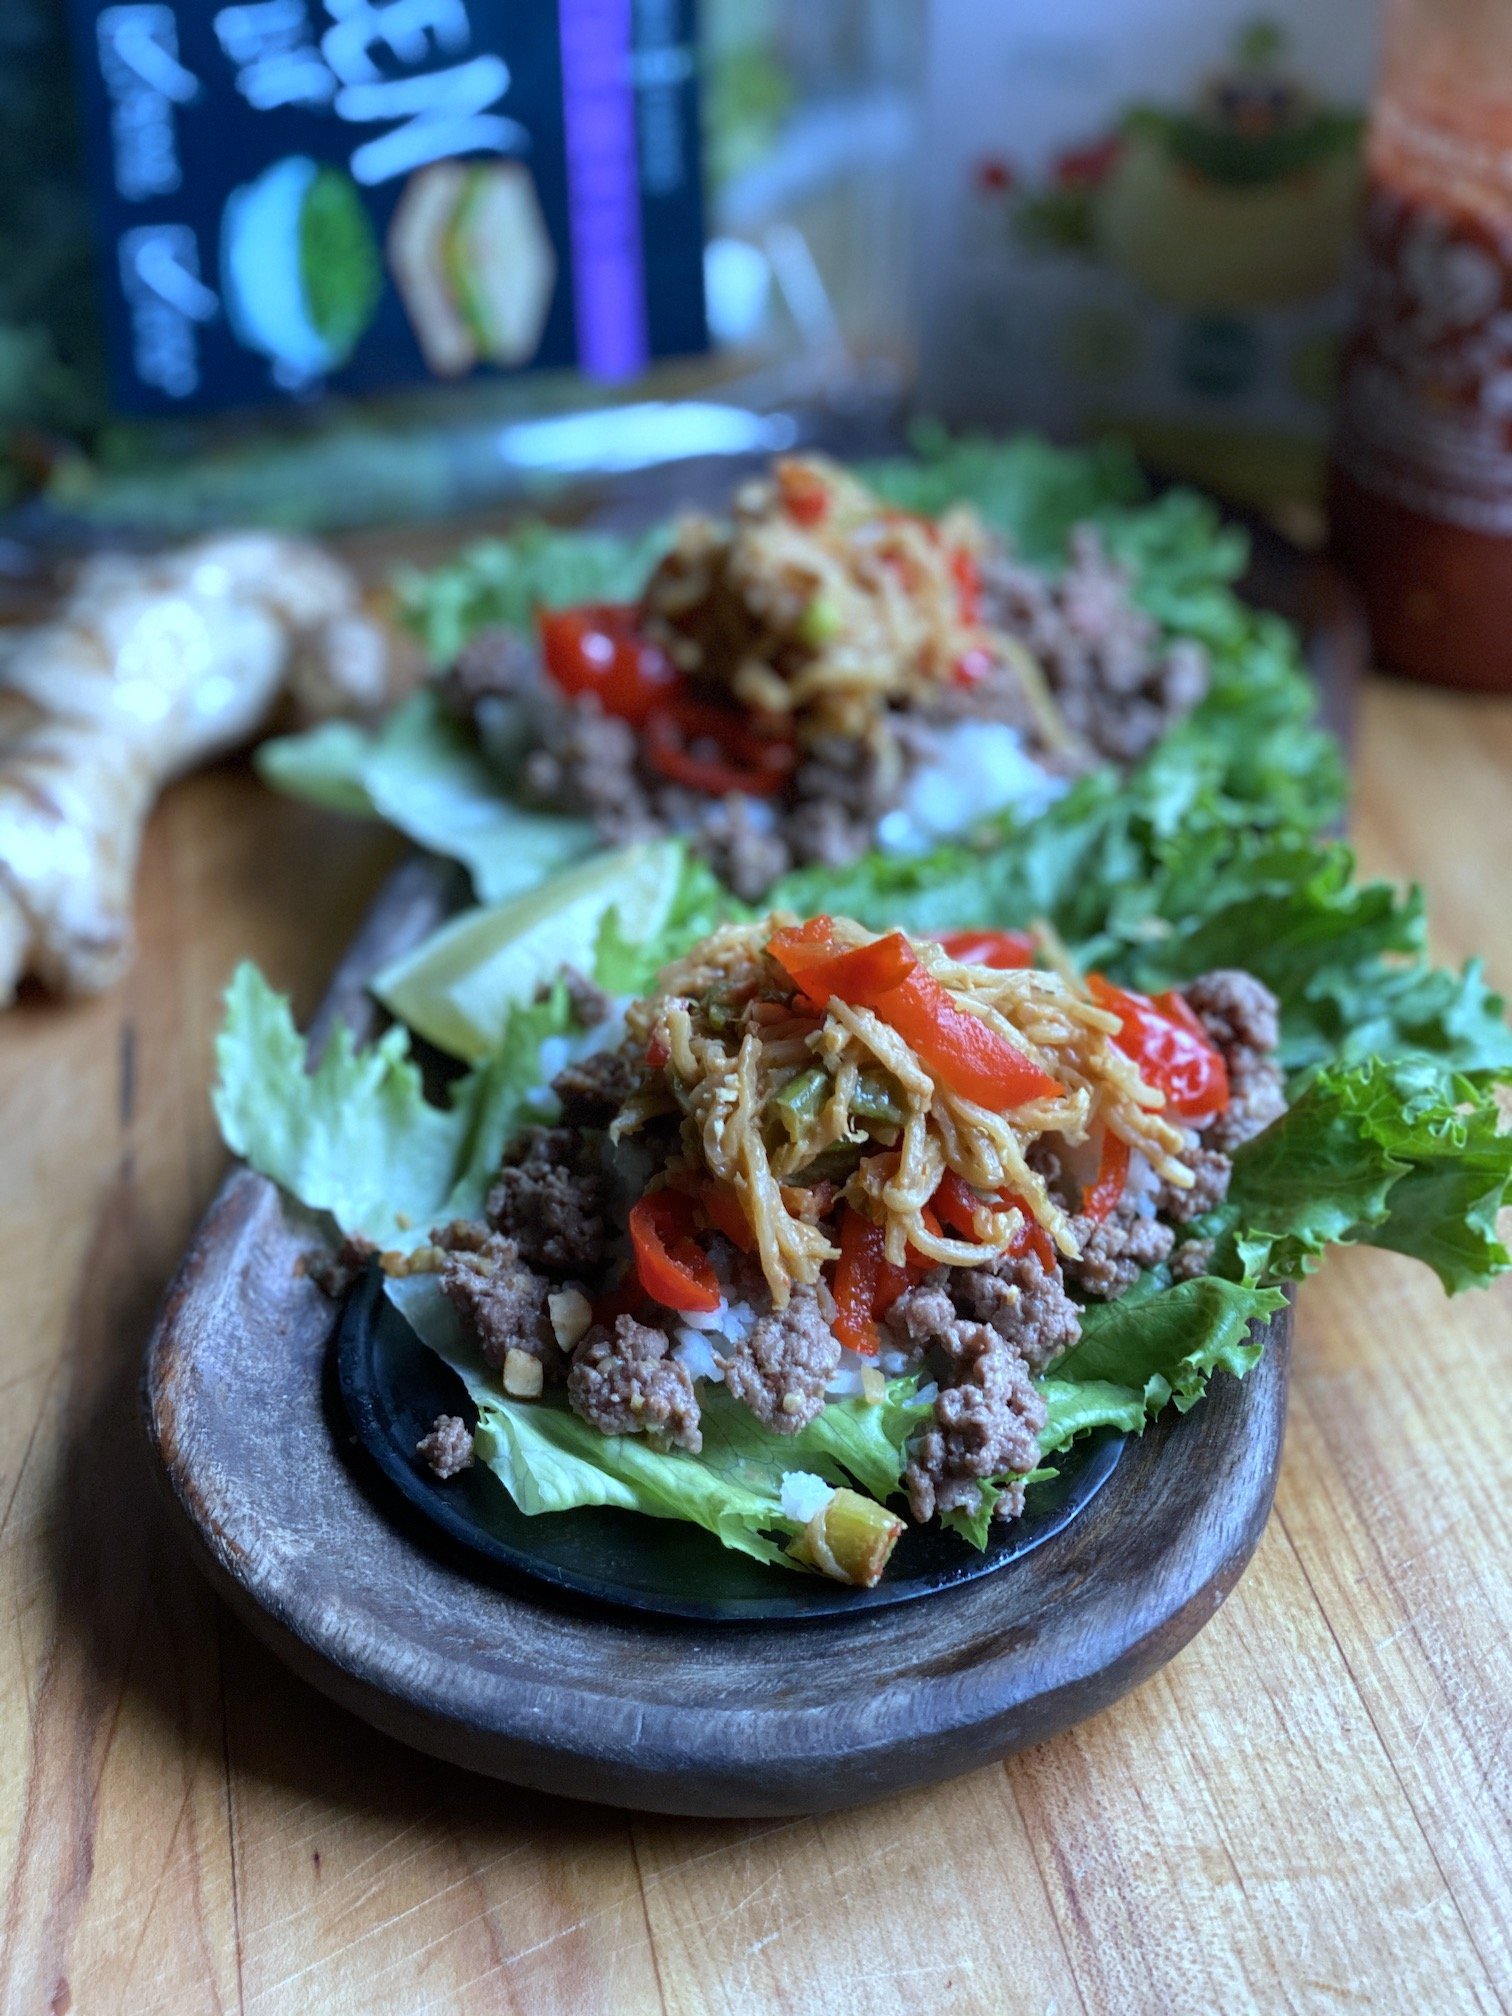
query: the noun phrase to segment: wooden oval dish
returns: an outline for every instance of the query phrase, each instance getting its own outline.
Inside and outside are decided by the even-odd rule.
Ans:
[[[900,1607],[780,1624],[691,1623],[569,1603],[542,1586],[478,1580],[423,1527],[374,1497],[338,1442],[328,1388],[333,1309],[302,1271],[320,1230],[266,1180],[237,1167],[214,1200],[172,1284],[149,1347],[144,1380],[145,1421],[160,1477],[197,1558],[236,1613],[304,1678],[387,1733],[449,1760],[539,1791],[691,1815],[764,1817],[845,1806],[955,1773],[1045,1738],[1113,1701],[1174,1655],[1211,1616],[1249,1560],[1269,1510],[1283,1440],[1291,1310],[1272,1321],[1260,1365],[1242,1382],[1219,1374],[1202,1405],[1152,1425],[1076,1519],[1003,1570]],[[378,964],[426,934],[457,900],[455,872],[419,859],[398,870],[351,949],[321,1013],[369,1034],[375,1016],[362,985]]]

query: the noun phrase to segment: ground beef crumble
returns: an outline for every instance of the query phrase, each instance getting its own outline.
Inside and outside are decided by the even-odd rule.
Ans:
[[[1066,1293],[1061,1269],[1045,1270],[1034,1255],[1005,1256],[988,1267],[968,1269],[939,1268],[901,1296],[884,1319],[884,1330],[897,1345],[937,1349],[954,1365],[977,1328],[984,1324],[1022,1356],[1032,1372],[1037,1372],[1076,1343],[1081,1327],[1076,1305]]]
[[[1172,1229],[1152,1216],[1139,1215],[1132,1200],[1124,1198],[1106,1218],[1098,1220],[1079,1213],[1070,1219],[1070,1229],[1079,1246],[1079,1259],[1064,1258],[1062,1264],[1067,1277],[1083,1294],[1098,1300],[1117,1300],[1134,1285],[1142,1272],[1167,1260],[1175,1241]]]
[[[603,1024],[613,1011],[613,1001],[605,991],[570,963],[560,968],[558,977],[565,988],[569,1010],[580,1028],[591,1029]],[[555,983],[546,980],[537,991],[536,1001],[549,999]]]
[[[813,1289],[797,1289],[786,1307],[759,1317],[749,1335],[724,1359],[726,1388],[765,1426],[780,1434],[796,1434],[819,1414],[825,1403],[825,1388],[840,1363],[841,1349]]]
[[[445,1480],[471,1467],[474,1461],[473,1435],[460,1417],[442,1414],[436,1417],[430,1430],[416,1445],[416,1454],[427,1463],[437,1477]]]
[[[1263,1131],[1287,1109],[1284,1075],[1273,1054],[1279,1041],[1279,1011],[1275,994],[1253,975],[1238,969],[1217,969],[1186,984],[1181,991],[1224,1057],[1229,1080],[1230,1104],[1204,1128],[1204,1144],[1210,1149],[1226,1156]]]
[[[639,745],[634,727],[623,719],[605,714],[591,696],[541,710],[541,745],[526,758],[523,779],[527,795],[539,803],[591,818],[606,844],[619,845],[654,836],[664,829],[638,771]]]
[[[1210,1239],[1189,1239],[1177,1246],[1171,1258],[1170,1269],[1173,1281],[1184,1281],[1199,1278],[1208,1271],[1215,1251],[1215,1242]]]
[[[1022,1355],[1031,1371],[1037,1373],[1077,1342],[1081,1333],[1078,1308],[1067,1293],[1061,1268],[1045,1269],[1033,1253],[1016,1256],[1006,1255],[988,1267],[960,1270],[954,1285],[955,1302],[962,1314],[986,1323]]]
[[[1021,1356],[987,1325],[975,1325],[959,1336],[955,1382],[938,1392],[930,1422],[914,1445],[905,1475],[913,1517],[922,1523],[939,1511],[977,1511],[981,1502],[980,1482],[991,1477],[1033,1471],[1039,1460],[1039,1432],[1046,1418],[1046,1407]],[[1022,1509],[1022,1490],[1012,1488],[998,1501],[997,1514],[1009,1518]]]
[[[580,1417],[606,1434],[644,1433],[656,1447],[676,1446],[696,1454],[702,1447],[699,1405],[689,1372],[670,1355],[666,1332],[623,1314],[616,1319],[613,1333],[600,1324],[590,1329],[576,1347],[567,1383],[569,1403]]]
[[[586,1278],[601,1273],[608,1259],[609,1235],[606,1216],[609,1187],[603,1164],[601,1136],[570,1126],[524,1128],[511,1145],[486,1202],[486,1217],[496,1229],[515,1241],[526,1264],[555,1274]]]
[[[1252,1054],[1241,1054],[1229,1063],[1230,1104],[1208,1125],[1203,1138],[1214,1149],[1229,1156],[1261,1133],[1288,1109],[1284,1075],[1274,1058]]]
[[[1279,1005],[1273,992],[1254,976],[1240,969],[1215,969],[1185,984],[1180,991],[1227,1060],[1240,1049],[1271,1053],[1279,1042]]]
[[[552,1284],[525,1264],[515,1242],[473,1221],[459,1220],[435,1233],[434,1242],[443,1254],[439,1286],[488,1364],[498,1370],[511,1348],[539,1358],[546,1379],[561,1379],[567,1364],[557,1344],[547,1303]]]
[[[1066,725],[1099,757],[1120,764],[1134,764],[1205,695],[1210,676],[1206,651],[1190,640],[1165,641],[1156,623],[1131,596],[1128,571],[1108,555],[1100,531],[1085,524],[1072,532],[1068,564],[1057,578],[1007,555],[987,557],[981,567],[985,619],[1020,640],[1037,660]]]
[[[1227,1194],[1232,1172],[1230,1156],[1210,1147],[1196,1146],[1184,1150],[1181,1158],[1195,1179],[1189,1188],[1181,1188],[1167,1181],[1162,1182],[1156,1195],[1156,1209],[1175,1224],[1185,1225],[1222,1203]]]
[[[598,1051],[568,1066],[552,1080],[552,1089],[562,1105],[562,1125],[571,1128],[605,1128],[636,1088],[641,1075],[633,1060],[622,1050]]]

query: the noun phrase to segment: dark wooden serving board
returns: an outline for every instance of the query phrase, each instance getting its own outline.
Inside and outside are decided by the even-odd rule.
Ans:
[[[1108,1481],[1071,1523],[999,1572],[900,1607],[774,1624],[689,1623],[568,1602],[542,1586],[481,1578],[370,1483],[331,1391],[332,1307],[302,1272],[320,1228],[263,1178],[239,1167],[226,1178],[175,1278],[149,1347],[143,1390],[147,1430],[169,1500],[196,1555],[231,1607],[303,1677],[385,1731],[444,1758],[537,1790],[679,1813],[757,1817],[844,1806],[947,1775],[1040,1740],[1113,1701],[1179,1651],[1234,1586],[1258,1539],[1271,1504],[1285,1418],[1290,1310],[1272,1322],[1263,1359],[1243,1383],[1220,1374],[1203,1404],[1130,1442]],[[362,986],[376,966],[425,935],[458,899],[454,872],[416,859],[394,876],[346,958],[321,1015],[369,1034],[376,1017]]]

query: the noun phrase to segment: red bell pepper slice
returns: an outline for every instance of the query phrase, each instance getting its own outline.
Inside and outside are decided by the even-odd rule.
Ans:
[[[1104,1133],[1097,1175],[1093,1184],[1084,1192],[1081,1202],[1081,1214],[1101,1222],[1109,1217],[1123,1196],[1127,1183],[1131,1151],[1127,1142],[1107,1128]]]
[[[1061,1093],[1059,1083],[977,1016],[960,1007],[934,977],[922,968],[873,1004],[878,1016],[903,1037],[934,1076],[958,1096],[996,1113]]]
[[[957,589],[959,621],[969,627],[975,627],[981,620],[981,585],[979,568],[975,556],[965,547],[952,548],[949,558],[950,571]]]
[[[810,468],[797,460],[782,460],[776,466],[776,481],[784,508],[796,524],[808,529],[822,522],[828,514],[832,500],[829,486]]]
[[[917,970],[918,959],[902,933],[893,933],[870,944],[836,952],[827,934],[823,941],[807,934],[811,924],[775,934],[767,949],[801,989],[804,997],[824,1005],[834,996],[855,1006],[871,1007]],[[811,920],[828,926],[829,919]]]
[[[1001,1203],[1016,1205],[1025,1221],[1007,1249],[1014,1258],[1032,1251],[1044,1272],[1048,1274],[1054,1271],[1056,1264],[1055,1253],[1048,1233],[1019,1198],[1006,1191],[1002,1194]]]
[[[999,970],[1027,969],[1033,966],[1036,954],[1035,942],[1028,932],[984,929],[961,929],[941,934],[938,942],[951,958],[961,963],[976,964]]]
[[[1225,1061],[1195,1014],[1178,993],[1167,993],[1156,999],[1117,987],[1098,974],[1088,976],[1088,988],[1098,1005],[1119,1016],[1122,1024],[1113,1041],[1137,1064],[1144,1081],[1164,1094],[1172,1113],[1191,1121],[1210,1118],[1229,1106],[1230,1092]]]
[[[538,613],[537,622],[545,668],[554,684],[567,695],[595,695],[605,712],[639,724],[653,708],[666,704],[682,679],[664,651],[639,635],[640,611],[637,604],[598,603]]]
[[[778,793],[797,764],[796,746],[789,736],[763,734],[741,710],[681,694],[670,704],[654,707],[644,719],[643,744],[648,762],[667,780],[712,797],[734,792],[761,797]],[[711,744],[716,754],[699,753],[694,744]]]
[[[638,1199],[628,1217],[638,1279],[646,1294],[665,1307],[686,1312],[711,1313],[719,1307],[722,1295],[711,1263],[693,1239],[696,1204],[686,1193],[664,1188]]]
[[[978,1240],[973,1213],[984,1204],[991,1208],[994,1200],[981,1198],[956,1172],[947,1169],[931,1201],[932,1206],[943,1226],[961,1239]]]
[[[1061,1092],[1059,1084],[978,1017],[963,1009],[922,966],[901,932],[839,954],[827,948],[814,926],[829,920],[811,920],[808,925],[775,934],[767,949],[799,985],[805,997],[825,1002],[834,997],[870,1010],[905,1039],[935,1077],[961,1097],[998,1112]]]
[[[733,1188],[710,1178],[701,1188],[699,1199],[704,1213],[713,1227],[726,1237],[742,1253],[752,1253],[756,1247],[756,1240]]]
[[[839,1258],[835,1268],[832,1290],[837,1308],[833,1330],[842,1343],[863,1356],[875,1356],[880,1346],[875,1311],[882,1271],[886,1265],[884,1231],[863,1213],[848,1205],[842,1211]]]

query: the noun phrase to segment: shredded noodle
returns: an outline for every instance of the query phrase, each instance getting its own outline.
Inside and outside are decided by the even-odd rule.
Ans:
[[[1007,1112],[988,1111],[939,1080],[902,1036],[872,1010],[833,999],[821,1017],[805,1013],[791,981],[765,952],[773,933],[795,919],[778,914],[754,924],[725,926],[665,970],[653,995],[632,1005],[627,1018],[630,1045],[647,1063],[642,1082],[614,1123],[616,1138],[667,1114],[679,1118],[678,1178],[706,1176],[733,1187],[774,1301],[784,1307],[794,1286],[814,1284],[837,1252],[812,1209],[807,1185],[835,1154],[848,1158],[840,1186],[847,1201],[882,1225],[887,1260],[901,1266],[909,1249],[943,1265],[979,1266],[1001,1255],[1031,1219],[1068,1258],[1079,1251],[1071,1225],[1030,1158],[1036,1140],[1049,1133],[1073,1146],[1107,1130],[1145,1157],[1160,1177],[1182,1188],[1191,1185],[1182,1130],[1163,1115],[1164,1096],[1141,1079],[1137,1065],[1113,1041],[1119,1020],[1088,997],[1068,960],[1064,971],[1001,970],[954,961],[932,942],[912,941],[919,961],[962,1010],[977,1016],[1054,1080],[1058,1090]],[[975,1192],[972,1240],[943,1233],[924,1216],[948,1170]],[[825,1075],[822,1096],[806,1100],[800,1116],[780,1110],[783,1090],[816,1068]],[[875,942],[876,935],[839,917],[830,926],[837,950]],[[888,1119],[858,1113],[864,1083],[888,1087]]]
[[[1007,669],[1019,686],[1046,746],[1069,755],[1081,753],[1052,699],[1040,666],[1022,643],[981,622],[975,594],[962,589],[990,540],[976,512],[960,506],[935,521],[889,508],[848,471],[820,457],[780,459],[771,480],[749,484],[737,498],[733,523],[727,529],[699,516],[683,520],[672,551],[649,582],[642,611],[646,634],[664,645],[678,668],[695,677],[721,681],[744,706],[762,714],[794,717],[802,736],[837,734],[868,741],[885,762],[889,752],[882,711],[890,704],[926,702],[976,661]],[[826,500],[818,517],[795,516],[789,502],[795,481]]]

